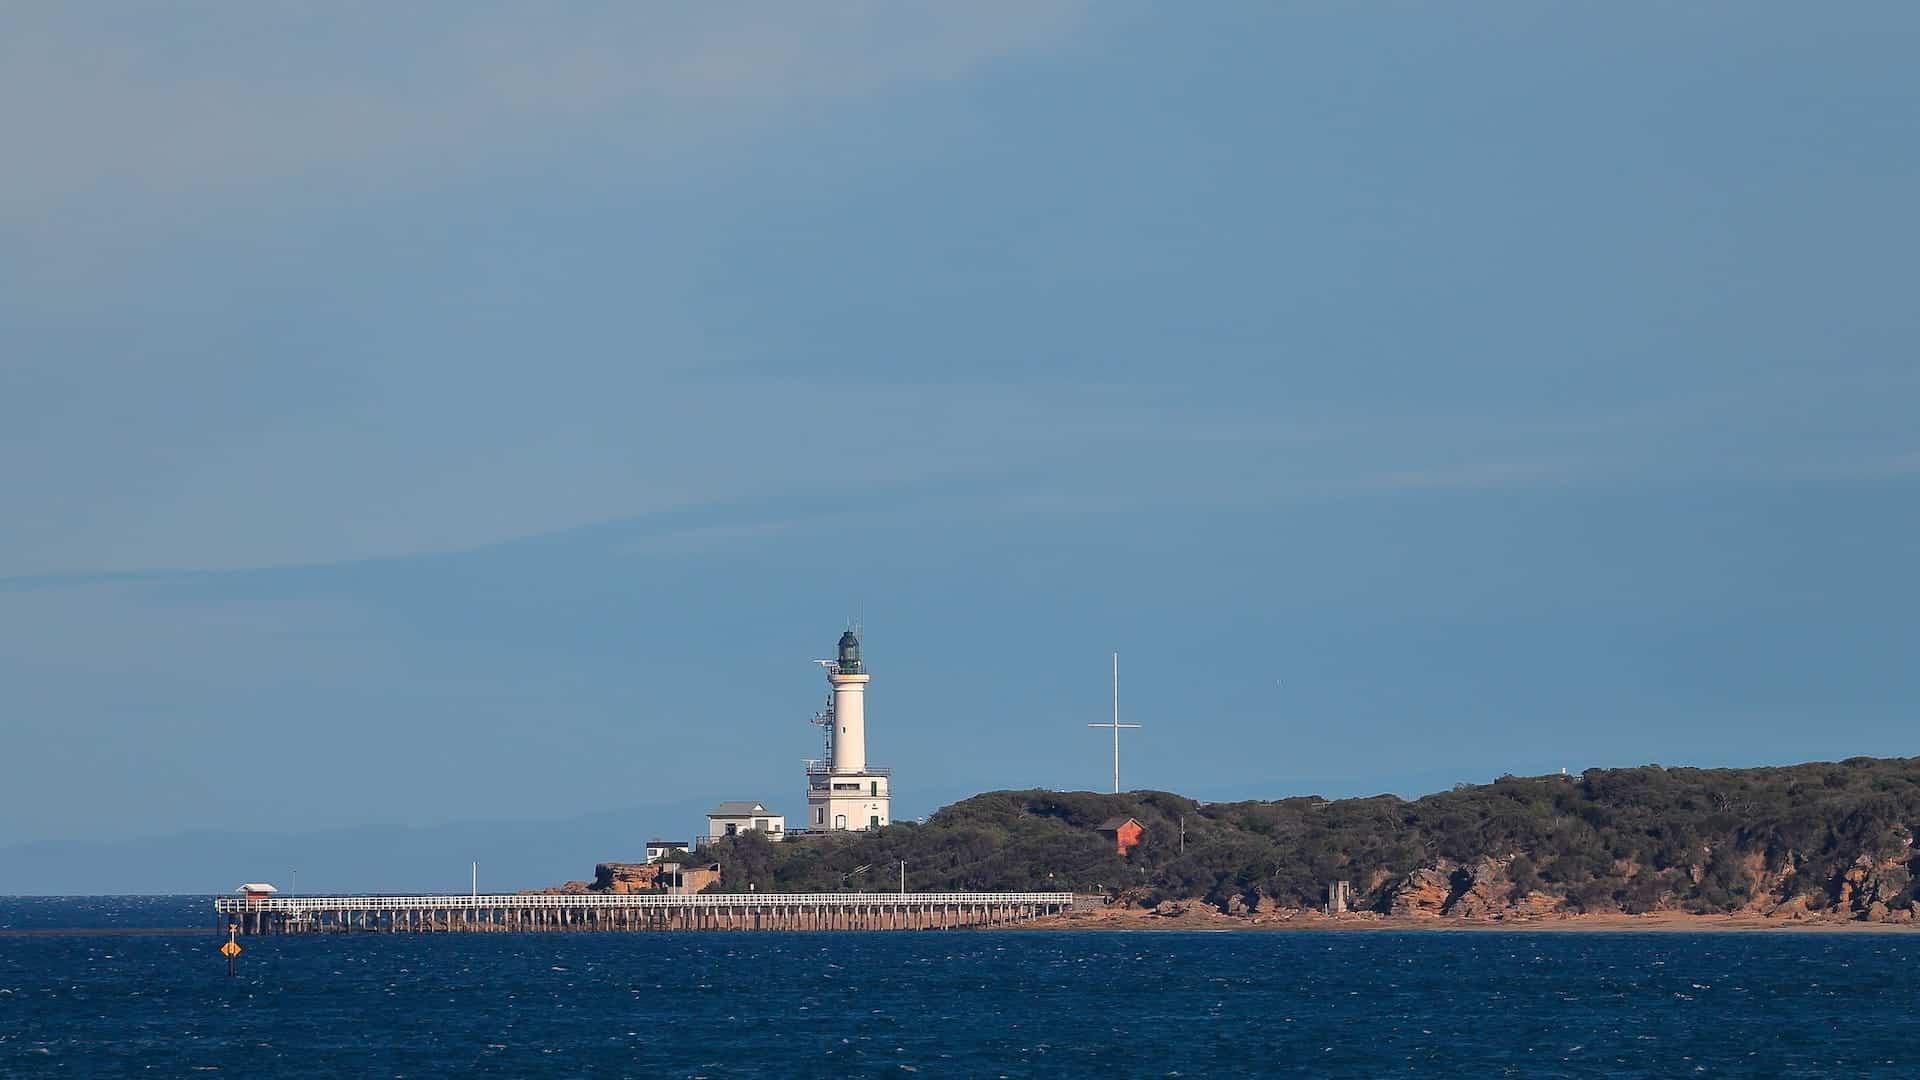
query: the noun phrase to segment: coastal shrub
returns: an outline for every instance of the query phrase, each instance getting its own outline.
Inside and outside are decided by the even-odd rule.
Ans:
[[[1815,908],[1833,903],[1841,875],[1863,854],[1879,865],[1917,859],[1909,841],[1920,824],[1920,759],[1852,759],[1845,763],[1744,770],[1637,768],[1587,771],[1579,776],[1514,777],[1406,801],[1389,795],[1335,801],[1308,795],[1270,801],[1202,804],[1173,793],[991,792],[945,807],[921,825],[902,823],[871,833],[793,839],[774,845],[755,835],[723,842],[698,856],[722,863],[724,888],[814,891],[895,887],[898,861],[906,859],[910,889],[1062,889],[1216,901],[1266,896],[1288,906],[1318,907],[1331,880],[1349,880],[1370,894],[1359,903],[1385,907],[1393,884],[1421,866],[1462,866],[1517,854],[1506,871],[1509,900],[1540,890],[1561,898],[1566,910],[1734,910],[1756,902],[1805,896]],[[1122,860],[1092,827],[1113,816],[1133,816],[1147,828],[1146,841]],[[1881,874],[1878,895],[1897,907],[1914,901],[1920,861],[1904,875]],[[1758,895],[1752,867],[1780,878],[1770,897]]]
[[[1517,901],[1540,889],[1543,883],[1533,860],[1524,854],[1516,857],[1507,868],[1507,874],[1510,882],[1509,899]]]

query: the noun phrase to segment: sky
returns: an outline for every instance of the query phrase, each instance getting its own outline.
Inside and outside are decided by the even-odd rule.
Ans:
[[[1732,766],[1915,752],[1920,466],[1913,253],[1920,248],[1920,14],[1911,5],[1153,4],[1023,3],[683,6],[448,3],[9,5],[0,12],[0,754],[0,892],[63,891],[106,851],[204,831],[270,836],[291,863],[316,836],[510,822],[489,864],[542,885],[525,824],[593,819],[603,835],[691,832],[700,804],[749,797],[799,817],[824,657],[850,619],[866,631],[870,759],[893,767],[899,818],[991,788],[1107,786],[1110,654],[1120,654],[1124,784],[1213,799],[1424,792],[1502,775],[1648,763]],[[371,888],[369,866],[342,855],[333,882]]]

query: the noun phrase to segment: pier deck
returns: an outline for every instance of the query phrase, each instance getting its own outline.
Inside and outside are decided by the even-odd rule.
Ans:
[[[222,926],[236,926],[241,934],[372,932],[408,933],[705,930],[849,930],[942,929],[1007,925],[1072,910],[1076,901],[1072,893],[878,893],[598,894],[252,897],[218,897],[213,904]]]

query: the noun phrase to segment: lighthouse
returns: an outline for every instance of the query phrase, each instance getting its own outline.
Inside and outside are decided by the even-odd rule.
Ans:
[[[827,758],[806,762],[808,811],[807,828],[818,831],[854,831],[879,828],[890,823],[890,799],[889,770],[866,763],[864,695],[870,677],[862,661],[859,637],[849,628],[839,639],[835,659],[822,662],[831,691],[828,705],[814,720],[827,731]]]

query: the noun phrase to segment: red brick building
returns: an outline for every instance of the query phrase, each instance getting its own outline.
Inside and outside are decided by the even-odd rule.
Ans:
[[[1117,854],[1125,856],[1129,850],[1140,843],[1144,836],[1144,827],[1136,820],[1130,817],[1114,817],[1096,827],[1096,831],[1113,839]]]

